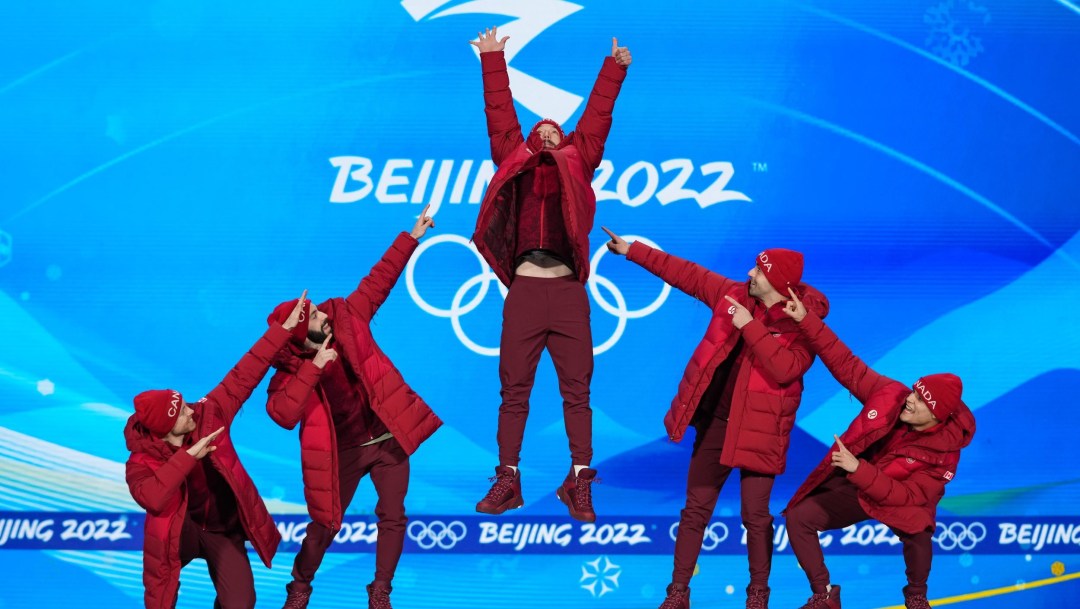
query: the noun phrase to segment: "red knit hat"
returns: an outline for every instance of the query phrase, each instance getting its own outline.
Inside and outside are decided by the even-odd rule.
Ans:
[[[529,133],[526,138],[526,144],[528,148],[535,151],[543,148],[542,139],[536,130],[541,126],[547,124],[552,126],[559,132],[560,140],[558,147],[562,145],[566,141],[566,137],[560,125],[552,119],[545,118],[535,124]]]
[[[173,428],[182,408],[183,402],[181,394],[175,390],[165,389],[163,390],[148,390],[137,395],[134,399],[135,414],[138,421],[142,425],[156,437],[162,437],[169,433]]]
[[[299,320],[297,324],[291,331],[291,342],[303,347],[303,345],[308,333],[309,317],[309,307],[305,306],[301,312]],[[291,299],[293,300],[283,302],[276,306],[267,319],[268,326],[274,323],[284,324],[295,307],[299,299]]]
[[[789,297],[788,288],[797,286],[801,280],[803,269],[803,255],[797,251],[779,248],[773,248],[762,251],[757,258],[757,266],[761,269],[769,283],[785,298]]]
[[[955,412],[961,404],[962,382],[958,376],[948,373],[941,373],[924,376],[913,384],[913,388],[921,397],[939,421],[944,421]]]

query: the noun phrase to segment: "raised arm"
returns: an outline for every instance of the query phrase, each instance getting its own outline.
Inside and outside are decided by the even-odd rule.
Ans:
[[[872,370],[865,362],[855,355],[815,313],[807,310],[795,292],[789,288],[790,299],[786,304],[784,312],[795,321],[810,347],[818,355],[837,381],[863,403],[874,393],[895,381]]]
[[[356,290],[347,297],[346,301],[359,317],[369,321],[388,297],[412,254],[418,246],[418,238],[412,234],[405,232],[399,234],[381,258],[360,282]],[[421,221],[426,216],[421,213]]]
[[[318,349],[314,358],[310,360],[304,360],[295,371],[280,370],[275,373],[269,384],[268,390],[267,413],[275,423],[286,429],[293,429],[303,417],[307,400],[321,377],[322,371],[327,363],[337,358],[337,351],[327,346],[332,337],[328,335]]]
[[[730,296],[724,296],[733,309],[732,323],[740,332],[744,341],[764,370],[778,384],[788,384],[802,377],[812,364],[814,356],[805,338],[798,336],[792,341],[790,332],[783,342],[772,334],[763,322],[754,318],[747,308]]]
[[[738,283],[689,261],[648,246],[638,241],[628,244],[608,229],[603,228],[613,239],[608,244],[609,251],[625,256],[630,260],[640,265],[674,287],[700,300],[713,308],[726,293],[737,288]]]
[[[485,108],[493,162],[498,166],[518,146],[524,142],[522,131],[517,117],[511,92],[504,53],[505,44],[510,36],[504,36],[500,41],[497,37],[497,28],[490,28],[484,32],[478,33],[478,39],[469,43],[479,48],[484,90]]]
[[[221,382],[204,398],[204,413],[199,425],[204,429],[215,429],[220,426],[229,426],[239,409],[266,375],[274,356],[290,339],[290,331],[280,324],[275,323],[270,325],[265,333],[237,363]],[[306,299],[301,298],[298,307],[306,303]]]
[[[612,38],[612,54],[605,58],[582,115],[575,129],[575,144],[581,153],[583,162],[591,171],[595,171],[603,159],[604,148],[611,127],[613,109],[632,59],[628,47],[619,47],[616,38]]]

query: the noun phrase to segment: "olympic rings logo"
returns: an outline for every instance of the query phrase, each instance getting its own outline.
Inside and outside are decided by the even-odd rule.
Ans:
[[[460,541],[465,538],[467,530],[465,524],[460,521],[453,521],[448,524],[437,520],[429,523],[421,521],[411,521],[407,528],[407,534],[409,538],[416,542],[421,549],[428,550],[438,547],[445,550],[451,549]]]
[[[708,525],[704,531],[701,549],[705,551],[711,551],[717,548],[722,542],[726,540],[729,534],[729,528],[722,522],[715,522]],[[674,522],[669,529],[669,535],[672,541],[676,541],[679,522]]]
[[[472,243],[465,237],[454,234],[440,234],[421,243],[407,264],[405,271],[406,286],[410,296],[420,309],[434,317],[449,318],[455,335],[464,346],[475,353],[486,356],[499,356],[499,347],[487,347],[472,340],[463,329],[461,319],[480,305],[488,295],[492,283],[496,286],[504,300],[509,292],[501,283]],[[460,285],[455,292],[449,308],[439,308],[429,303],[420,295],[416,285],[415,269],[426,250],[442,243],[453,243],[464,247],[474,254],[479,266],[479,272]],[[621,290],[610,280],[597,272],[600,261],[608,251],[606,246],[601,246],[590,259],[590,278],[586,286],[600,308],[618,320],[612,335],[600,344],[593,347],[593,354],[598,355],[612,348],[624,333],[628,320],[643,318],[653,313],[663,305],[671,291],[671,286],[665,283],[656,299],[645,307],[633,310],[629,309]],[[634,235],[623,235],[627,241],[640,241],[657,249],[661,248],[647,238]],[[601,294],[601,287],[609,293],[614,303]],[[477,287],[470,299],[465,298]]]
[[[987,536],[987,528],[980,522],[973,522],[967,525],[961,522],[957,522],[947,525],[937,521],[932,541],[937,543],[942,550],[947,551],[955,549],[970,551]]]

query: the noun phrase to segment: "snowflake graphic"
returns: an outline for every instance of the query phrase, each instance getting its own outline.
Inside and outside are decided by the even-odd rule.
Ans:
[[[0,229],[0,268],[11,261],[13,249],[13,240],[10,234]]]
[[[958,67],[966,66],[970,61],[984,50],[981,38],[975,34],[973,30],[988,23],[990,19],[989,11],[972,0],[944,0],[936,6],[929,8],[924,15],[924,22],[930,26],[930,32],[925,43],[936,55]]]
[[[604,556],[588,562],[582,565],[582,575],[579,581],[583,589],[588,590],[594,598],[599,598],[618,588],[618,579],[621,574],[621,568]]]
[[[36,387],[38,392],[43,396],[47,396],[52,395],[55,391],[55,385],[51,380],[47,379],[42,379],[36,383]]]

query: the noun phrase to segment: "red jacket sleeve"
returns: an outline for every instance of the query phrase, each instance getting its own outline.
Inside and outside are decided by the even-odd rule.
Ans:
[[[512,152],[525,141],[516,113],[510,88],[506,62],[503,51],[480,53],[480,60],[483,77],[485,108],[493,162],[498,166]]]
[[[944,482],[933,476],[931,472],[924,470],[913,473],[908,479],[901,481],[891,478],[871,463],[861,459],[855,472],[848,474],[848,479],[874,502],[883,506],[936,506],[944,494]]]
[[[614,106],[627,72],[627,68],[618,64],[612,56],[605,59],[582,115],[575,129],[575,144],[581,153],[582,159],[592,173],[602,161],[606,140],[610,131]]]
[[[418,245],[418,241],[406,232],[401,232],[380,260],[361,281],[356,290],[347,297],[346,301],[359,316],[366,321],[371,321],[378,309],[386,300],[412,254]]]
[[[136,503],[152,514],[159,514],[167,508],[174,495],[178,492],[184,481],[197,462],[185,449],[176,451],[164,464],[155,471],[142,461],[135,459],[128,459],[126,466],[126,480],[131,494]]]
[[[311,360],[305,360],[295,374],[281,369],[272,377],[268,389],[267,413],[275,423],[286,429],[293,429],[303,417],[306,401],[321,377],[322,369],[318,368]]]
[[[744,325],[741,331],[742,337],[753,353],[758,363],[773,380],[780,384],[788,384],[802,377],[813,363],[814,355],[805,339],[797,339],[789,346],[782,345],[761,321],[754,319]]]
[[[204,410],[204,417],[210,417],[215,420],[200,420],[200,424],[205,429],[213,430],[230,424],[244,402],[248,399],[255,388],[263,379],[270,367],[272,358],[286,344],[290,337],[290,333],[277,323],[270,325],[265,333],[239,361],[222,381],[203,400],[217,407]]]
[[[736,288],[738,284],[734,281],[689,261],[648,246],[636,240],[630,246],[627,259],[633,261],[674,287],[704,302],[712,308],[728,291]]]
[[[808,313],[798,325],[801,332],[837,381],[847,389],[861,402],[865,403],[873,394],[894,381],[874,371],[852,352],[813,311]]]

